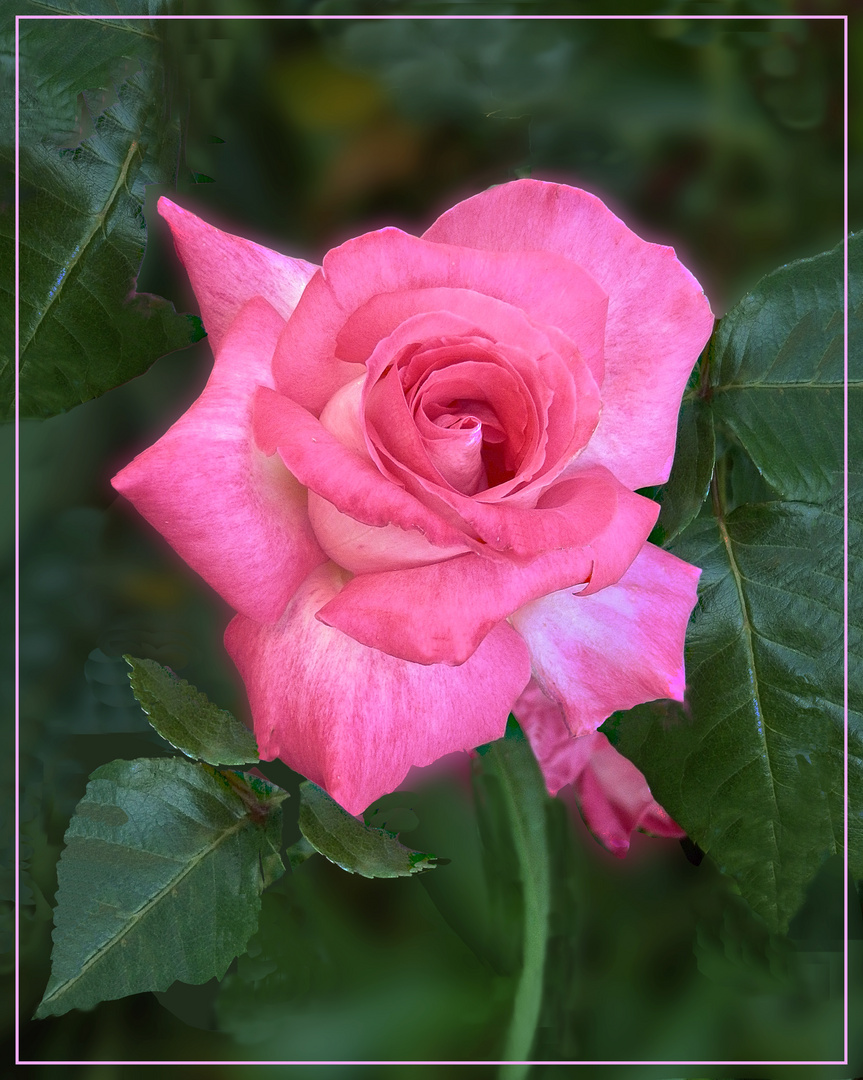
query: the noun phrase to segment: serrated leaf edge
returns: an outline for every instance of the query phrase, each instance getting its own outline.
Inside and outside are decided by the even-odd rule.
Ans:
[[[154,731],[171,746],[180,752],[190,761],[204,763],[217,769],[221,767],[232,769],[239,765],[260,763],[259,751],[256,756],[240,761],[214,761],[200,753],[194,753],[180,745],[162,731],[157,725],[147,705],[139,696],[139,692],[155,700],[165,711],[170,712],[158,699],[155,694],[150,694],[145,690],[136,688],[134,681],[136,673],[134,663],[140,664],[144,658],[133,657],[129,654],[123,654],[122,658],[130,668],[128,678],[135,699]],[[174,679],[178,685],[187,687],[199,694],[213,709],[228,716],[234,721],[239,724],[233,714],[211,701],[208,695],[193,684],[179,676],[165,665],[157,665]],[[253,732],[249,732],[257,752],[258,750],[257,741]]]
[[[242,829],[255,824],[250,815],[246,813],[198,854],[187,864],[157,893],[132,913],[124,928],[107,941],[90,957],[86,960],[76,975],[60,984],[48,993],[47,989],[34,1015],[34,1020],[57,1014],[45,1007],[71,988],[110,950],[120,942],[141,919],[159,902],[226,840]]]

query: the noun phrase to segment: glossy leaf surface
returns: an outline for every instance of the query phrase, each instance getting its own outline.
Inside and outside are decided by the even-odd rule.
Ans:
[[[661,512],[651,541],[664,546],[671,542],[695,518],[706,497],[715,459],[715,439],[712,413],[701,397],[696,380],[684,396],[679,417],[674,464],[668,481],[654,496],[661,506]]]
[[[700,600],[690,626],[687,648],[688,700],[684,708],[665,702],[642,706],[626,715],[619,726],[619,748],[642,768],[662,805],[738,884],[743,894],[772,928],[786,929],[820,863],[842,848],[843,706],[841,517],[810,506],[777,503],[740,507],[724,520],[705,510],[674,551],[703,568]],[[851,777],[858,790],[863,780],[863,734],[857,717],[850,732]],[[857,821],[856,838],[858,852],[861,838]]]
[[[204,335],[199,318],[178,314],[166,299],[135,291],[147,234],[143,211],[147,184],[174,184],[180,148],[180,131],[166,84],[155,21],[77,22],[56,21],[23,24],[20,147],[20,416],[49,417],[99,395],[146,370],[157,357],[200,339]],[[0,407],[5,418],[12,416],[13,368],[7,356],[0,373]],[[12,264],[4,273],[3,289],[12,292]]]
[[[843,432],[842,249],[786,266],[768,276],[723,321],[712,347],[708,405],[724,444],[711,480],[711,496],[696,519],[669,547],[674,553],[704,569],[687,638],[687,703],[682,707],[662,701],[643,706],[617,718],[618,747],[644,771],[657,798],[730,876],[771,929],[785,931],[824,859],[843,850],[843,612],[844,598],[842,464]],[[848,760],[852,873],[863,876],[863,737],[859,610],[850,606]],[[863,243],[859,234],[849,240],[849,328],[849,442],[852,458],[860,427],[854,413],[859,391],[860,334],[860,265]],[[849,590],[860,577],[860,487],[854,474],[849,476]]]
[[[720,323],[713,346],[710,369],[711,406],[716,420],[727,426],[771,486],[786,499],[821,501],[835,491],[842,464],[843,340],[843,245],[832,251],[782,267],[766,277]],[[849,342],[859,341],[863,322],[863,233],[849,237]],[[860,415],[863,384],[859,367],[852,367],[849,388],[850,416]]]

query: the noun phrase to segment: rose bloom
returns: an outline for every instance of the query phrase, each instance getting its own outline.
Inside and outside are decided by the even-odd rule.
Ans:
[[[164,198],[158,202],[194,288],[216,361],[204,393],[167,433],[115,477],[112,483],[238,613],[226,630],[225,644],[245,683],[262,759],[277,758],[320,785],[353,815],[400,784],[410,768],[502,737],[510,711],[520,719],[553,794],[572,783],[588,826],[613,852],[625,853],[633,827],[677,837],[683,832],[654,801],[642,775],[595,730],[613,712],[656,698],[684,698],[684,632],[696,598],[698,569],[646,542],[660,507],[634,490],[668,480],[682,392],[714,322],[706,297],[671,249],[642,241],[594,196],[569,186],[524,179],[488,190],[447,210],[419,239],[392,227],[367,233],[328,252],[320,268],[222,232]]]

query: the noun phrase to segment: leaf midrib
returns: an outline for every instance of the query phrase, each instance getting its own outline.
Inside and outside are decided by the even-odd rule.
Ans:
[[[216,837],[214,841],[194,856],[180,871],[176,876],[170,879],[162,889],[131,914],[130,918],[116,934],[102,945],[82,966],[76,975],[62,983],[41,1001],[38,1013],[42,1015],[44,1007],[55,1001],[76,985],[94,965],[99,961],[120,941],[172,890],[226,840],[251,823],[249,817],[245,814],[228,829]]]
[[[748,383],[727,383],[709,388],[710,397],[733,391],[751,391],[756,390],[778,392],[786,389],[827,390],[842,390],[846,384],[843,379],[831,382],[769,382],[765,381]],[[699,387],[693,387],[685,391],[681,402],[691,402],[704,398],[704,390]],[[863,380],[849,380],[847,384],[849,390],[863,390]]]
[[[766,381],[747,383],[728,383],[710,388],[712,396],[729,391],[754,390],[777,391],[788,389],[827,390],[842,390],[845,384],[842,379],[836,381],[826,382],[770,382]],[[863,388],[863,381],[848,381],[848,389],[858,389]]]
[[[753,643],[753,628],[750,620],[743,587],[743,579],[734,554],[732,540],[727,530],[715,470],[711,483],[711,492],[715,519],[726,554],[737,594],[742,620],[742,634],[747,655],[747,666],[751,676],[753,697],[761,722],[759,733],[763,748],[771,783],[772,797],[776,813],[777,822],[781,821],[775,781],[770,760],[770,752],[766,736],[766,722],[761,700]],[[774,866],[778,863],[778,844],[774,828]]]
[[[45,321],[49,311],[62,292],[72,275],[74,269],[104,223],[127,177],[132,159],[138,149],[138,141],[133,138],[116,182],[102,209],[95,215],[92,227],[70,262],[66,266],[66,272],[54,293],[50,298],[26,341],[21,346],[20,351],[22,358]],[[28,360],[24,359],[20,367],[21,376],[26,372]]]
[[[140,36],[158,42],[159,38],[155,35],[143,31],[132,25],[109,21],[103,18],[91,18],[87,20],[93,23]],[[75,13],[67,11],[46,3],[41,0],[30,0],[31,6],[44,9],[45,11],[71,20],[81,17]]]

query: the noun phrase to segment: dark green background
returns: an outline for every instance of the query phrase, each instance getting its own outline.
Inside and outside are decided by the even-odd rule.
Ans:
[[[367,229],[390,223],[418,232],[460,198],[518,175],[557,179],[591,189],[646,238],[672,244],[703,285],[718,316],[774,266],[836,246],[842,234],[842,24],[836,21],[692,21],[685,17],[702,6],[676,4],[672,21],[301,22],[219,21],[165,24],[166,93],[186,125],[177,201],[232,230],[316,263],[330,246]],[[23,1026],[22,1056],[43,1059],[492,1058],[498,1053],[514,983],[520,929],[515,869],[490,820],[476,817],[466,790],[442,780],[386,802],[407,809],[404,842],[453,860],[421,878],[376,882],[351,877],[314,857],[267,895],[256,955],[239,963],[216,1009],[216,987],[175,988],[160,1005],[151,994]],[[206,380],[210,360],[206,342],[158,361],[147,375],[53,420],[21,425],[22,754],[27,876],[22,911],[22,1014],[32,1013],[47,983],[54,870],[64,831],[90,771],[107,760],[162,752],[127,690],[123,651],[166,662],[223,706],[243,714],[244,695],[220,641],[230,613],[126,506],[115,502],[108,478],[182,413]],[[549,982],[537,1054],[545,1059],[797,1059],[841,1056],[841,865],[827,863],[787,943],[769,937],[707,860],[695,867],[675,843],[637,837],[624,863],[606,855],[562,809],[553,815],[557,877]],[[149,243],[139,286],[194,311],[192,296],[154,207],[159,190],[149,189]],[[782,1067],[622,1066],[602,1070],[614,1077],[782,1077]],[[298,12],[488,12],[486,5],[294,4]],[[288,843],[296,837],[297,780],[278,764],[265,771],[295,796],[285,805]],[[492,7],[498,12],[578,12],[578,4]],[[860,973],[862,925],[852,905],[853,962]],[[860,1073],[859,1068],[803,1069],[804,1076],[849,1077]],[[331,1068],[314,1075],[376,1075],[378,1070]],[[710,12],[746,14],[746,5],[712,4]]]

